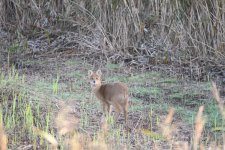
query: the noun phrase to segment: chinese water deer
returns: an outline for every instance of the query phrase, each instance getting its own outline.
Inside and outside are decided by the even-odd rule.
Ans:
[[[110,115],[111,109],[111,105],[115,108],[117,112],[121,112],[121,110],[124,114],[125,120],[125,122],[127,122],[128,104],[128,88],[126,84],[120,82],[114,83],[102,84],[101,81],[101,77],[102,73],[101,70],[94,72],[90,70],[88,72],[88,76],[90,80],[90,85],[91,83],[92,90],[97,98],[99,99],[102,105],[104,114],[109,113]]]

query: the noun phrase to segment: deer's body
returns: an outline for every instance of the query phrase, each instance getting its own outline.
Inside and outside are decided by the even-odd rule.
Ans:
[[[125,119],[125,123],[127,121],[128,103],[128,88],[126,85],[126,84],[119,82],[115,83],[101,84],[101,76],[102,74],[100,70],[98,70],[95,74],[93,71],[89,71],[88,73],[92,89],[96,97],[100,100],[105,114],[111,112],[110,106],[113,106],[116,110],[117,112],[121,112],[121,110],[124,114]]]

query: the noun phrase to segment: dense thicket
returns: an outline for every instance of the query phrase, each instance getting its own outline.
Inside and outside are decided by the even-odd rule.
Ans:
[[[225,47],[225,0],[136,0],[42,0],[1,0],[0,10],[1,26],[10,31],[16,31],[22,35],[29,38],[35,33],[35,37],[38,37],[37,33],[44,33],[48,39],[48,50],[56,45],[58,49],[70,49],[75,47],[81,49],[89,50],[93,53],[102,54],[108,60],[116,61],[122,60],[131,64],[145,66],[159,64],[166,64],[176,65],[188,68],[190,76],[193,74],[199,78],[203,74],[209,76],[213,72],[220,72],[224,69]],[[66,39],[63,44],[56,44],[56,38],[59,43],[62,38]]]

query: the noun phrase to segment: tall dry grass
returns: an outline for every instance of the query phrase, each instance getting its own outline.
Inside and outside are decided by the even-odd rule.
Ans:
[[[211,76],[210,71],[220,71],[224,69],[225,45],[224,41],[225,23],[225,2],[222,0],[204,0],[200,1],[190,0],[142,0],[138,1],[132,0],[109,0],[105,1],[101,0],[59,0],[41,1],[35,0],[31,1],[21,0],[2,0],[0,3],[0,19],[1,25],[8,29],[17,29],[25,35],[29,33],[29,29],[48,30],[60,29],[69,32],[71,37],[68,41],[64,40],[64,49],[69,45],[78,45],[78,48],[87,50],[87,49],[98,54],[104,54],[107,60],[116,61],[123,60],[132,64],[150,65],[155,64],[176,64],[189,67],[189,72],[190,76],[195,76],[200,79],[202,74]],[[70,33],[79,33],[79,35]],[[75,48],[70,46],[69,48]]]

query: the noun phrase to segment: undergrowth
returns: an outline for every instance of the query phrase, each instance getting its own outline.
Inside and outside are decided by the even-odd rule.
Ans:
[[[100,105],[96,98],[91,94],[88,83],[80,80],[86,80],[87,69],[82,71],[74,69],[73,73],[68,74],[62,69],[61,73],[57,67],[55,77],[48,77],[44,79],[43,76],[31,76],[23,74],[13,67],[7,71],[1,73],[0,85],[1,97],[0,118],[2,125],[0,142],[4,145],[11,149],[19,148],[44,149],[97,149],[135,149],[139,148],[144,149],[154,148],[167,149],[178,146],[181,150],[185,147],[194,148],[201,146],[210,147],[213,142],[217,142],[218,146],[223,144],[222,135],[224,131],[223,117],[216,103],[210,93],[211,84],[202,82],[197,83],[184,81],[167,77],[158,73],[153,72],[140,74],[133,74],[131,76],[112,74],[104,77],[106,82],[112,82],[120,79],[127,83],[130,88],[130,98],[128,124],[128,128],[125,128],[121,115],[117,121],[114,117],[115,112],[103,122],[101,120],[101,110]],[[71,63],[65,62],[70,71],[77,67],[85,68],[85,64],[81,64],[77,62]],[[79,77],[79,81],[70,79],[72,75],[74,79]],[[4,143],[7,135],[8,142]],[[118,69],[113,67],[112,72]],[[71,81],[74,87],[69,86]],[[214,85],[214,93],[217,92]],[[200,106],[200,118],[198,112]],[[179,95],[174,94],[179,93]],[[195,120],[200,119],[200,121]]]

